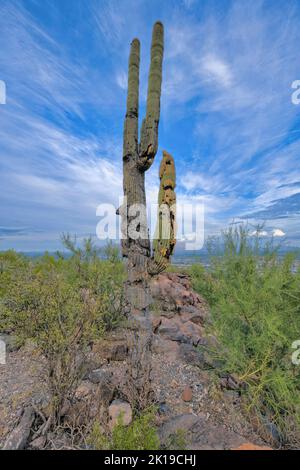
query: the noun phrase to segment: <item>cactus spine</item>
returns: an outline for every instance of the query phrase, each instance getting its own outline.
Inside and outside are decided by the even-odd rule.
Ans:
[[[145,172],[152,166],[158,147],[158,130],[160,114],[160,103],[162,76],[162,67],[164,44],[164,34],[162,22],[156,22],[153,27],[151,51],[151,61],[148,82],[148,88],[146,110],[146,115],[142,123],[140,141],[139,140],[138,120],[139,116],[139,83],[140,43],[138,39],[134,39],[131,44],[128,68],[128,84],[127,107],[124,125],[123,146],[123,185],[125,201],[118,212],[122,217],[122,255],[127,261],[128,278],[126,285],[126,291],[128,311],[131,315],[141,314],[146,317],[151,300],[149,286],[149,276],[164,269],[173,250],[175,242],[174,220],[175,212],[170,209],[171,205],[167,202],[175,201],[175,170],[173,158],[165,151],[160,170],[160,185],[159,200],[164,201],[168,208],[171,222],[171,239],[162,239],[163,234],[159,231],[160,238],[154,243],[154,255],[150,259],[151,253],[146,213]],[[141,236],[133,237],[129,227],[135,222],[137,214],[131,209],[137,205],[143,206],[145,210],[140,214],[137,230]]]

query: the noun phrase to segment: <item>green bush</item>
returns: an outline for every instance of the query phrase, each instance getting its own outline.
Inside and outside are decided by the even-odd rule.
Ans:
[[[44,370],[51,399],[53,424],[59,422],[61,409],[66,399],[71,397],[75,390],[85,371],[84,366],[89,344],[96,337],[104,331],[101,327],[101,300],[92,298],[87,289],[77,290],[67,283],[61,274],[50,270],[47,275],[32,271],[27,273],[26,283],[22,277],[15,279],[2,302],[2,314],[9,329],[22,341],[32,339],[46,361]]]
[[[122,323],[124,319],[122,314],[123,308],[123,284],[125,277],[124,265],[118,255],[118,249],[109,244],[102,250],[97,249],[92,242],[91,238],[85,239],[82,248],[76,247],[76,237],[72,240],[70,235],[63,235],[62,240],[64,245],[71,253],[71,258],[64,260],[68,269],[68,273],[66,273],[73,285],[78,285],[79,288],[88,288],[92,295],[102,299],[102,320],[107,330],[113,329]],[[105,260],[100,258],[101,251],[103,251]],[[60,258],[64,259],[61,254]]]
[[[134,418],[133,422],[129,426],[124,426],[123,422],[122,415],[119,416],[117,424],[114,427],[110,436],[104,434],[100,427],[99,422],[95,423],[88,440],[91,447],[97,450],[158,450],[160,445],[156,427],[154,423],[155,419],[155,408],[150,408]]]
[[[28,339],[33,340],[46,361],[46,370],[48,389],[52,399],[52,411],[53,423],[59,422],[61,408],[66,398],[71,397],[84,373],[85,357],[93,340],[102,336],[104,332],[114,328],[122,322],[123,280],[123,264],[113,255],[104,260],[99,258],[98,251],[89,239],[85,240],[82,247],[78,248],[75,243],[69,236],[65,236],[64,241],[66,247],[71,250],[71,257],[66,257],[59,253],[55,256],[47,254],[34,260],[22,256],[12,251],[0,254],[0,331],[8,331],[14,333],[20,342],[24,342]]]
[[[16,272],[24,272],[27,268],[29,264],[29,259],[24,256],[19,254],[13,250],[9,250],[5,252],[0,252],[0,298],[5,294]]]
[[[278,250],[269,243],[265,243],[260,236],[250,236],[248,229],[242,225],[225,231],[221,240],[214,239],[210,243],[210,252],[216,255],[211,257],[211,268],[206,272],[201,265],[192,266],[191,272],[194,288],[207,299],[211,306],[214,332],[220,342],[220,350],[213,352],[223,365],[223,371],[234,374],[246,385],[244,393],[247,397],[248,410],[254,412],[264,421],[273,422],[288,441],[300,441],[300,368],[293,365],[291,359],[293,342],[300,338],[300,271],[292,272],[296,255],[289,253],[283,258],[278,255]]]

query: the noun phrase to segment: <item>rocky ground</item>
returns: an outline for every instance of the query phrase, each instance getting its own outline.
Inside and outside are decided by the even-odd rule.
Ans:
[[[204,300],[191,289],[190,280],[186,274],[165,273],[156,277],[152,284],[152,293],[154,300],[152,313],[153,337],[152,376],[155,402],[158,407],[157,422],[162,445],[168,446],[178,431],[183,429],[188,449],[250,449],[256,446],[263,448],[270,445],[269,436],[258,435],[242,413],[242,406],[238,383],[234,377],[218,375],[214,362],[202,348],[216,345],[217,339],[207,333],[209,322],[209,310]],[[20,349],[11,340],[6,365],[0,365],[0,448],[54,448],[56,449],[82,447],[81,430],[96,419],[112,428],[119,413],[123,409],[125,422],[129,423],[132,418],[132,411],[126,396],[126,377],[128,354],[126,330],[121,329],[93,345],[89,360],[89,370],[78,388],[73,403],[66,403],[63,413],[63,423],[60,431],[54,435],[47,429],[47,396],[44,391],[43,382],[40,378],[43,371],[43,362],[32,345],[28,344]]]

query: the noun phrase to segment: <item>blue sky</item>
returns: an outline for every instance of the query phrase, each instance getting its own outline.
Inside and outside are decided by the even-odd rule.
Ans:
[[[266,233],[284,234],[288,244],[300,246],[300,107],[291,102],[292,82],[300,78],[299,54],[300,34],[300,0],[294,0],[206,0],[31,0],[0,0],[0,80],[5,81],[7,89],[6,105],[0,105],[0,182],[1,188],[0,249],[14,248],[28,251],[60,248],[59,236],[63,232],[76,233],[80,237],[95,233],[97,223],[96,208],[102,202],[117,203],[122,191],[122,128],[125,109],[127,64],[130,41],[137,36],[141,39],[140,116],[144,111],[152,25],[159,18],[165,25],[165,49],[158,156],[147,176],[148,199],[155,201],[158,187],[158,167],[162,149],[168,150],[175,157],[178,179],[177,195],[180,202],[203,202],[205,206],[205,235],[216,234],[232,221],[247,220],[254,225],[264,218]]]

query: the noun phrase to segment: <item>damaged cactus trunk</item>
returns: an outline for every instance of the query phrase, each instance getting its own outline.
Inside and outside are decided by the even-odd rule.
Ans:
[[[147,221],[145,183],[145,173],[151,166],[157,153],[158,143],[158,130],[160,114],[160,104],[162,77],[162,68],[164,44],[164,34],[162,22],[155,22],[153,29],[151,51],[151,59],[148,84],[146,115],[142,123],[140,141],[138,124],[139,112],[139,79],[140,57],[140,43],[138,39],[134,39],[131,44],[128,71],[128,83],[127,106],[124,125],[123,146],[123,179],[124,201],[118,212],[122,217],[122,254],[127,263],[128,278],[125,286],[127,303],[127,314],[133,318],[137,317],[146,319],[151,301],[149,282],[149,277],[162,271],[166,268],[175,246],[175,205],[176,201],[175,192],[175,166],[173,157],[164,150],[160,170],[160,187],[158,199],[159,210],[152,257]]]
[[[176,197],[175,190],[176,182],[175,165],[173,157],[167,152],[163,150],[163,158],[161,162],[159,173],[160,181],[160,187],[158,197],[158,217],[156,229],[154,236],[153,247],[153,255],[149,263],[148,268],[149,274],[154,275],[164,271],[167,267],[174,250],[176,242]]]

